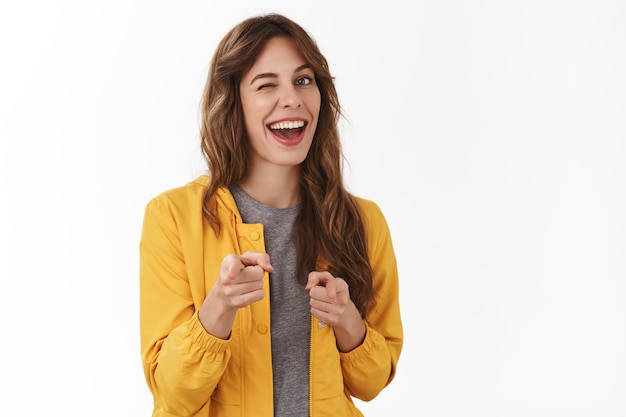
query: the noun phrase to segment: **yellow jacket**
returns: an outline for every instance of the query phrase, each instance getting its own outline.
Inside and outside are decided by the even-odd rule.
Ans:
[[[202,218],[202,191],[210,178],[202,176],[184,186],[163,193],[150,201],[146,208],[140,246],[140,306],[141,352],[145,378],[154,397],[153,417],[186,416],[273,416],[273,393],[269,297],[238,310],[229,340],[223,340],[208,334],[198,320],[197,313],[218,275],[222,259],[229,253],[241,254],[247,251],[264,252],[263,224],[243,224],[235,202],[228,189],[219,189],[217,196],[217,212],[222,223],[222,232],[219,238]],[[338,352],[333,329],[311,317],[310,381],[310,416],[361,416],[350,397],[355,397],[365,401],[371,400],[392,380],[402,347],[403,337],[398,298],[398,281],[396,261],[387,224],[378,206],[371,201],[359,199],[368,236],[369,254],[374,274],[373,281],[377,304],[366,320],[366,336],[362,345],[347,353]],[[264,278],[265,293],[269,294],[268,274]]]

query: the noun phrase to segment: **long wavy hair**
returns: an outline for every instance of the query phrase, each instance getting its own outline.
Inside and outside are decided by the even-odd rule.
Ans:
[[[295,222],[298,279],[304,286],[309,272],[322,265],[334,276],[342,277],[349,285],[351,298],[364,318],[373,304],[372,271],[367,252],[366,232],[356,199],[344,187],[342,170],[344,159],[337,125],[342,113],[333,79],[326,60],[314,40],[300,25],[279,14],[267,14],[246,19],[228,32],[218,45],[212,59],[202,101],[201,147],[212,179],[204,190],[203,215],[216,234],[220,235],[221,225],[215,211],[215,195],[218,188],[238,183],[245,178],[250,159],[250,146],[245,126],[239,86],[243,76],[252,66],[265,45],[271,38],[284,37],[290,39],[314,73],[321,96],[321,104],[316,131],[308,155],[301,164],[300,195],[300,211]]]

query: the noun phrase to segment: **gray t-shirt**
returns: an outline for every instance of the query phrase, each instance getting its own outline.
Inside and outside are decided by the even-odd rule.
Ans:
[[[299,210],[299,205],[281,209],[266,206],[254,200],[239,185],[232,185],[230,190],[234,197],[244,223],[264,225],[264,236],[265,246],[274,270],[269,277],[270,289],[272,361],[274,388],[274,417],[287,417],[308,416],[309,406],[309,374],[310,328],[311,318],[308,292],[296,281],[296,257],[295,242],[292,234],[294,222]]]

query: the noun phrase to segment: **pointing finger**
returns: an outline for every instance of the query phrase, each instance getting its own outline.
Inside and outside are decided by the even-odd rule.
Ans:
[[[331,299],[334,299],[336,296],[338,291],[337,286],[337,279],[333,279],[328,282],[327,282],[325,287],[327,296]]]
[[[326,286],[327,282],[333,279],[333,276],[327,271],[313,271],[309,273],[308,278],[307,284],[305,287],[306,290],[309,290],[315,286]]]

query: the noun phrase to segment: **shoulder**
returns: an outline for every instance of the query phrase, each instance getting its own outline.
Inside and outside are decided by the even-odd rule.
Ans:
[[[365,231],[371,248],[376,251],[380,250],[385,247],[391,247],[391,236],[389,226],[385,216],[381,208],[375,201],[360,197],[354,196],[358,206]]]
[[[166,190],[152,198],[148,203],[146,208],[146,212],[152,212],[155,214],[167,214],[182,218],[195,218],[199,215],[201,217],[204,204],[204,192],[207,186],[210,182],[210,177],[206,175],[202,175],[184,185]],[[228,188],[220,187],[217,191],[215,196],[217,204],[213,209],[225,216],[229,216],[233,212],[238,213],[236,204]]]
[[[363,224],[367,234],[369,235],[370,239],[378,239],[379,237],[386,238],[389,234],[389,228],[384,214],[379,205],[375,201],[357,196],[353,196],[357,203],[362,219]]]
[[[146,213],[159,214],[171,213],[173,214],[178,212],[183,213],[193,211],[193,209],[201,209],[203,192],[209,180],[209,176],[200,176],[195,179],[181,186],[169,189],[162,192],[150,199],[146,206]]]
[[[209,181],[209,177],[203,175],[183,185],[163,191],[154,197],[151,201],[157,201],[159,202],[183,200],[196,197],[199,195],[201,197],[204,189]]]
[[[375,201],[361,197],[357,196],[353,196],[356,202],[362,216],[363,216],[363,220],[366,226],[370,225],[371,226],[375,223],[386,222],[384,215],[379,205]]]

